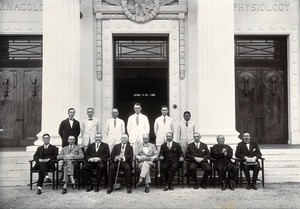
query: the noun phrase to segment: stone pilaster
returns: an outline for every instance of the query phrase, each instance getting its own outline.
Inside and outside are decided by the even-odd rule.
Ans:
[[[61,145],[61,140],[58,134],[58,128],[61,121],[67,117],[67,112],[68,108],[73,107],[77,110],[75,118],[80,119],[80,105],[80,0],[43,0],[43,74],[42,119],[42,130],[38,135],[39,139],[34,144],[37,146],[42,144],[41,135],[47,132],[51,135],[51,143],[55,145]],[[28,146],[27,150],[31,148]]]
[[[240,141],[237,139],[238,134],[235,129],[235,90],[234,85],[235,83],[234,76],[234,4],[233,0],[216,0],[212,1],[202,0],[198,0],[198,7],[198,62],[199,66],[198,71],[198,115],[199,131],[201,132],[203,140],[208,143],[216,143],[216,136],[220,134],[225,135],[226,143],[234,144]]]

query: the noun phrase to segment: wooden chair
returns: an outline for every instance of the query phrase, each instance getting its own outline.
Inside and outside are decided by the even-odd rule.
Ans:
[[[187,183],[188,187],[190,187],[191,179],[190,181],[191,176],[190,175],[189,168],[191,161],[190,159],[187,159]],[[205,171],[200,167],[198,167],[196,173],[197,174],[199,172],[201,172],[201,178],[198,174],[197,177],[198,182],[200,181],[198,180],[199,178],[201,183],[202,178],[202,173]],[[212,184],[212,172],[209,177],[210,181],[209,180],[211,186]],[[208,162],[211,166],[212,168],[212,163],[211,159],[208,159]]]
[[[150,177],[154,172],[154,178],[155,186],[158,187],[158,161],[157,158],[154,162],[154,166],[151,166],[150,171]],[[134,161],[134,186],[136,189],[136,185],[139,179],[140,170],[139,165],[138,167],[139,162],[136,158]],[[151,179],[152,181],[152,176]]]
[[[260,172],[261,178],[257,178],[257,182],[258,181],[262,183],[262,187],[264,188],[265,181],[264,178],[264,172],[265,174],[264,168],[264,164],[265,158],[258,158],[258,162],[260,163],[260,170],[259,168]],[[243,182],[244,181],[246,181],[245,177],[243,176],[243,172],[242,168],[244,161],[244,160],[237,158],[235,159],[238,161],[240,173],[239,171],[239,181],[242,188]]]
[[[173,181],[177,181],[178,186],[179,185],[181,184],[182,189],[184,186],[184,164],[185,162],[183,161],[181,162],[179,162],[179,167],[177,171],[177,175],[175,175]],[[161,172],[159,177],[158,178],[160,188],[162,186],[163,178],[163,172],[161,168]],[[157,161],[160,161],[158,158]],[[162,163],[161,164],[162,166]]]
[[[58,167],[58,161],[56,160],[54,160],[50,162],[53,162],[55,166],[54,169],[51,169],[47,172],[52,173],[52,188],[55,189],[55,185],[56,181],[58,178],[58,171],[57,173]],[[38,169],[34,169],[33,161],[34,163],[35,161],[36,160],[31,160],[29,161],[30,165],[30,182],[29,187],[30,185],[30,190],[32,190],[32,185],[36,183],[37,183],[37,181],[33,182],[33,173],[39,173],[39,170]]]

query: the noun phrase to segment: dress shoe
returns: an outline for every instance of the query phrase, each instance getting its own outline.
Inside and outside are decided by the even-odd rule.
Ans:
[[[145,193],[149,193],[149,187],[145,187]]]
[[[169,190],[169,186],[167,186],[162,190],[167,191]]]
[[[234,190],[235,190],[234,182],[232,181],[230,181],[229,184],[229,189],[233,191]]]
[[[112,193],[113,189],[112,187],[108,187],[107,191],[107,195],[108,194]]]
[[[251,185],[252,184],[248,183],[246,189],[249,190],[251,189]]]
[[[41,195],[41,189],[37,189],[37,195]]]
[[[174,190],[174,189],[173,185],[169,185],[169,190]]]
[[[199,188],[199,184],[197,182],[196,184],[195,182],[194,189],[198,189]]]
[[[66,194],[67,193],[67,189],[63,188],[62,190],[62,194]]]
[[[256,184],[252,184],[252,188],[255,190],[257,190]]]
[[[74,184],[72,184],[72,188],[73,190],[77,189],[76,185]]]
[[[202,182],[201,184],[200,182],[200,185],[203,189],[207,189],[206,183]]]
[[[99,192],[99,186],[96,186],[94,191],[97,192]]]
[[[138,181],[138,184],[137,182],[136,187],[140,187],[142,184],[142,182]]]
[[[222,185],[221,189],[222,191],[226,190],[226,182],[224,181],[222,181]]]
[[[132,193],[131,188],[132,187],[127,187],[127,192],[128,194]]]
[[[86,192],[91,192],[89,191],[93,190],[93,185],[92,187],[91,185],[87,187]]]

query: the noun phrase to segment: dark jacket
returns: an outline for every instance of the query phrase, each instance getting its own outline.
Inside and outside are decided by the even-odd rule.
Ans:
[[[167,142],[161,145],[161,147],[160,151],[159,156],[163,156],[164,158],[163,162],[164,161],[177,162],[179,162],[180,157],[184,157],[183,154],[182,149],[179,143],[173,141],[171,149],[168,148]]]
[[[68,137],[70,136],[74,136],[75,138],[75,143],[77,146],[78,142],[78,137],[80,133],[80,125],[79,121],[75,120],[74,118],[73,123],[72,129],[70,126],[69,118],[68,118],[64,120],[60,123],[59,130],[58,132],[62,140],[62,147],[64,147],[68,145]]]

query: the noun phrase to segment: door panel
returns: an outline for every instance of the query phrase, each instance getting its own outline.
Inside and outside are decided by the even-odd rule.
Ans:
[[[40,132],[41,126],[41,108],[42,94],[41,90],[42,84],[42,73],[41,68],[0,68],[0,82],[1,80],[0,89],[0,130],[0,146],[23,146],[32,145],[36,139],[36,135]]]
[[[0,146],[18,146],[18,140],[23,134],[23,122],[19,119],[22,119],[22,100],[21,102],[22,94],[22,81],[20,78],[20,74],[19,69],[14,68],[12,69],[1,68],[0,71],[1,90],[0,101]]]
[[[26,145],[33,141],[37,140],[36,134],[40,132],[41,126],[41,111],[42,103],[41,105],[42,97],[42,73],[40,70],[34,69],[26,69],[24,73],[24,89],[23,87],[24,93],[24,124],[26,124],[26,128],[24,130],[24,135],[23,139],[26,140],[21,142],[22,145]]]

